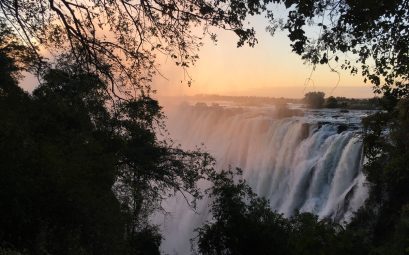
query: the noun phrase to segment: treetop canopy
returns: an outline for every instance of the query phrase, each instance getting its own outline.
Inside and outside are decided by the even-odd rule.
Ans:
[[[185,69],[195,63],[202,38],[207,35],[213,39],[217,36],[211,31],[212,27],[233,31],[238,37],[238,47],[247,44],[253,46],[257,43],[256,32],[247,22],[248,15],[265,15],[269,21],[268,30],[273,33],[278,28],[287,31],[293,51],[312,64],[324,64],[339,63],[339,68],[348,70],[353,74],[360,73],[375,86],[376,92],[392,94],[400,98],[408,93],[409,57],[409,3],[405,0],[227,0],[208,0],[88,0],[81,1],[67,0],[2,0],[0,4],[0,17],[8,22],[28,45],[32,45],[34,50],[40,57],[40,50],[34,46],[46,48],[53,53],[68,52],[72,61],[81,64],[90,71],[95,72],[109,84],[113,93],[127,97],[137,94],[149,92],[149,84],[153,76],[159,72],[156,60],[158,54],[163,54],[172,58],[176,64]],[[284,5],[289,16],[284,20],[276,20],[275,13],[277,4]],[[306,32],[306,28],[311,25],[319,27],[319,36],[311,39]],[[197,33],[195,27],[201,27],[204,33]]]

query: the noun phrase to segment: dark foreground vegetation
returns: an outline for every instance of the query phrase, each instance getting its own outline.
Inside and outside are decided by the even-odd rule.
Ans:
[[[378,101],[384,111],[380,111],[364,119],[364,153],[368,160],[364,167],[364,172],[368,179],[369,197],[362,208],[354,216],[351,222],[338,224],[326,219],[319,220],[316,216],[308,213],[297,213],[288,219],[272,211],[265,199],[257,197],[243,180],[234,181],[236,171],[224,171],[212,178],[214,185],[209,191],[212,198],[211,211],[214,219],[198,229],[198,235],[194,240],[197,244],[196,248],[200,254],[377,254],[409,254],[409,168],[408,164],[409,156],[409,99],[405,98],[398,99],[390,95],[386,95]]]
[[[0,254],[159,254],[159,247],[162,238],[156,226],[149,225],[148,216],[160,206],[161,199],[177,191],[189,193],[193,199],[200,197],[196,182],[210,173],[212,160],[206,153],[183,151],[165,141],[159,141],[155,133],[162,125],[161,112],[157,102],[146,96],[120,102],[113,101],[106,85],[97,77],[78,66],[70,64],[70,58],[60,59],[57,68],[42,69],[42,83],[30,95],[18,86],[21,71],[30,67],[34,58],[26,47],[19,43],[4,22],[0,24],[0,166],[1,171],[0,186]]]
[[[159,254],[161,236],[157,228],[149,223],[149,215],[160,206],[161,199],[181,191],[191,205],[204,194],[197,188],[197,182],[204,178],[214,183],[208,193],[214,198],[211,207],[213,220],[198,228],[193,243],[193,251],[204,254],[409,254],[409,95],[409,2],[405,0],[347,1],[302,0],[252,1],[149,1],[135,1],[1,0],[0,8],[0,254],[73,254]],[[156,71],[155,53],[159,52],[171,57],[179,67],[186,68],[197,60],[196,52],[202,39],[191,33],[192,26],[203,26],[206,34],[216,41],[216,36],[208,30],[211,26],[233,31],[238,37],[238,47],[248,43],[251,47],[257,42],[254,29],[246,27],[248,16],[265,14],[269,22],[268,31],[273,34],[278,28],[287,31],[293,51],[315,67],[335,62],[353,75],[359,73],[374,86],[374,91],[382,96],[380,103],[382,110],[364,120],[364,151],[367,161],[364,168],[370,191],[369,198],[348,225],[339,225],[326,220],[319,220],[312,214],[296,214],[288,220],[269,209],[268,202],[255,196],[244,181],[235,180],[233,171],[214,172],[212,159],[204,152],[180,150],[169,141],[159,141],[157,131],[162,129],[163,117],[157,101],[150,99],[150,83]],[[18,86],[23,70],[37,74],[41,84],[30,95]],[[272,3],[282,4],[288,12],[286,20],[276,20]],[[341,99],[327,98],[312,107],[333,107],[343,104]],[[306,27],[313,23],[321,30],[318,38],[307,38]],[[55,54],[55,58],[47,64],[41,54],[44,48]],[[110,31],[110,37],[100,32]]]

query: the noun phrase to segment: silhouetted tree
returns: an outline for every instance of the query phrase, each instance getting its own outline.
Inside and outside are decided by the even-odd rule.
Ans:
[[[327,98],[325,103],[325,107],[328,108],[337,108],[339,107],[338,102],[336,98],[332,96],[331,96]]]
[[[405,224],[400,220],[406,217],[407,199],[409,183],[406,176],[409,171],[406,161],[409,149],[406,143],[409,129],[405,115],[407,111],[406,103],[409,96],[409,31],[408,27],[409,15],[409,2],[404,0],[350,1],[279,1],[286,4],[289,11],[288,19],[281,24],[273,19],[272,30],[278,26],[290,32],[289,37],[295,52],[314,65],[327,63],[332,71],[331,63],[339,63],[342,69],[349,70],[351,74],[362,74],[365,82],[370,81],[374,86],[374,91],[383,95],[382,103],[384,110],[366,119],[364,123],[366,130],[364,138],[365,155],[368,160],[364,169],[369,181],[370,195],[365,207],[358,213],[353,221],[349,226],[351,233],[357,233],[356,239],[361,240],[363,246],[367,246],[366,253],[377,254],[403,254],[408,246],[404,236],[397,235],[406,233],[397,231],[405,228]],[[307,28],[310,24],[317,25],[320,29],[318,37],[314,38],[308,37]]]
[[[341,69],[349,70],[351,74],[361,73],[364,77],[364,81],[370,81],[375,87],[375,92],[382,93],[389,92],[400,97],[408,94],[409,82],[409,56],[408,52],[409,44],[407,39],[409,35],[408,25],[409,17],[409,4],[407,0],[345,1],[333,1],[321,0],[307,1],[280,0],[272,2],[284,4],[288,11],[288,17],[284,20],[275,20],[274,15],[274,9],[267,12],[271,22],[270,29],[273,33],[278,27],[288,31],[293,51],[300,55],[303,59],[313,64],[328,64],[330,69],[333,70],[331,63],[339,63]],[[315,26],[319,28],[319,33],[309,37],[308,26]]]
[[[196,183],[211,172],[213,160],[205,153],[198,151],[183,151],[168,141],[160,141],[156,135],[156,130],[162,128],[161,109],[156,101],[145,96],[123,101],[113,101],[104,83],[97,76],[69,63],[69,59],[62,59],[56,68],[43,70],[43,82],[29,95],[18,86],[18,72],[30,65],[26,47],[10,39],[0,41],[0,152],[0,205],[0,247],[4,250],[33,254],[158,254],[161,238],[158,229],[149,225],[148,215],[160,206],[161,199],[177,192],[188,193],[192,202],[202,195]],[[0,30],[2,38],[13,38],[10,30]]]
[[[305,104],[306,103],[308,107],[316,109],[318,108],[322,108],[326,99],[324,99],[325,95],[323,92],[309,92],[306,94],[305,95],[303,100]]]
[[[18,0],[2,0],[0,4],[0,15],[15,27],[28,44],[36,43],[51,49],[71,48],[77,62],[84,63],[86,67],[97,72],[101,78],[105,77],[110,83],[118,85],[119,91],[128,92],[119,85],[129,81],[139,89],[149,82],[156,67],[154,61],[156,53],[170,55],[181,67],[187,67],[197,59],[197,48],[202,37],[192,32],[191,27],[202,25],[204,29],[204,34],[210,34],[211,38],[217,36],[208,29],[215,27],[234,31],[239,37],[239,46],[247,42],[253,46],[256,42],[254,30],[243,25],[248,16],[264,13],[270,21],[269,31],[273,33],[279,28],[287,31],[294,52],[313,64],[329,64],[332,71],[331,61],[338,62],[341,68],[348,70],[353,74],[360,73],[376,87],[376,92],[390,92],[399,97],[408,93],[409,66],[408,45],[408,37],[409,3],[405,0],[347,1],[305,0],[276,0],[234,1],[230,0],[214,1],[201,0],[197,1],[166,1],[138,0],[130,1],[116,0],[103,2],[95,0],[78,2],[66,0],[44,0],[40,1]],[[284,5],[289,15],[284,19],[276,20],[275,15],[277,4]],[[311,25],[319,28],[318,37],[309,37],[308,29]],[[356,59],[348,58],[349,53],[355,55]]]
[[[401,247],[400,251],[392,254],[404,254],[404,246],[408,247],[407,242],[397,244],[396,240],[402,240],[401,237],[397,238],[394,234],[400,226],[402,217],[406,217],[407,206],[409,203],[409,169],[407,163],[407,159],[409,155],[408,133],[409,127],[409,108],[408,99],[402,99],[397,102],[395,97],[390,98],[386,97],[383,99],[385,107],[391,110],[380,112],[368,117],[364,121],[364,125],[366,132],[364,139],[365,145],[365,154],[368,160],[365,166],[364,170],[371,185],[370,196],[361,214],[373,214],[372,219],[368,219],[364,216],[358,217],[357,222],[370,227],[370,229],[374,243],[383,249],[388,250],[390,245],[397,245]]]
[[[211,26],[232,31],[238,36],[238,47],[246,43],[250,45],[256,44],[255,31],[251,28],[246,28],[244,22],[248,14],[258,14],[264,7],[262,2],[211,1],[207,0],[189,1],[180,0],[172,1],[135,0],[129,1],[122,0],[104,1],[97,0],[83,1],[61,0],[43,0],[39,1],[23,0],[1,0],[0,5],[0,16],[16,29],[21,39],[25,40],[26,44],[31,46],[40,58],[40,51],[34,48],[38,45],[47,48],[55,55],[70,53],[77,64],[83,65],[83,69],[97,74],[99,78],[111,86],[113,92],[129,98],[141,93],[148,93],[151,79],[157,68],[155,61],[157,55],[166,55],[172,58],[176,64],[184,68],[188,67],[198,59],[197,50],[201,43],[202,37],[208,35],[215,40],[215,35],[210,30]],[[193,27],[203,27],[202,33],[194,31]]]
[[[297,213],[288,219],[276,212],[272,211],[267,200],[256,196],[248,185],[239,176],[235,176],[236,172],[229,170],[212,175],[213,186],[209,189],[211,201],[210,210],[213,218],[197,229],[197,237],[192,239],[193,245],[199,254],[229,254],[233,255],[268,254],[303,255],[328,254],[361,254],[363,248],[359,248],[360,243],[353,243],[353,239],[342,227],[327,220],[319,220],[317,216],[309,213]],[[239,178],[237,182],[233,180]]]
[[[210,209],[213,219],[205,224],[197,230],[198,235],[197,240],[198,251],[203,254],[289,254],[290,248],[288,241],[289,231],[288,223],[282,215],[272,212],[269,206],[268,201],[262,198],[257,198],[248,185],[241,178],[236,184],[233,179],[235,173],[231,170],[229,170],[213,175],[212,180],[214,184],[210,191],[210,197],[212,201],[210,205]]]
[[[383,93],[385,110],[365,120],[365,155],[369,159],[364,169],[371,183],[369,200],[346,230],[355,240],[342,241],[350,255],[355,251],[359,254],[403,254],[407,249],[407,227],[408,181],[407,174],[408,142],[407,108],[409,69],[408,38],[409,2],[405,0],[349,1],[304,0],[230,1],[96,1],[74,2],[66,0],[2,0],[0,4],[0,16],[15,28],[28,47],[16,40],[2,25],[0,53],[0,161],[2,173],[0,184],[2,204],[0,238],[2,250],[43,254],[113,254],[140,250],[126,242],[141,239],[140,233],[148,229],[151,237],[145,246],[155,254],[159,238],[156,231],[149,227],[141,216],[150,209],[150,200],[159,201],[166,191],[182,190],[201,197],[195,182],[209,172],[207,154],[185,152],[157,140],[154,130],[161,118],[160,106],[149,97],[149,83],[155,71],[155,53],[161,52],[172,57],[179,66],[187,67],[197,59],[196,51],[201,39],[190,31],[192,26],[203,24],[207,34],[211,26],[232,30],[239,36],[239,46],[246,42],[255,45],[254,30],[242,26],[247,16],[266,11],[271,22],[270,33],[279,27],[288,31],[294,52],[313,64],[329,64],[334,61],[353,74],[360,73],[375,86],[375,92]],[[252,229],[271,230],[270,226],[260,225],[258,212],[265,213],[271,219],[280,219],[268,212],[265,201],[247,196],[256,206],[252,209],[239,202],[241,195],[220,195],[226,199],[228,212],[207,228],[218,235],[211,235],[205,228],[201,235],[206,237],[200,246],[206,251],[245,250],[241,243],[258,244],[267,251],[271,247],[263,240],[248,240],[242,236],[243,228],[224,222],[225,216]],[[54,69],[40,69],[44,72],[42,84],[31,96],[17,86],[19,72],[34,66],[33,55],[40,64],[42,60],[36,45],[46,47],[59,56]],[[288,19],[276,21],[272,3],[283,3],[288,11]],[[321,28],[317,38],[308,38],[307,27],[310,23]],[[316,246],[317,240],[310,234],[305,246],[300,244],[298,251]],[[133,100],[111,100],[112,93],[119,94]],[[215,202],[216,211],[223,212],[223,199]],[[308,216],[299,220],[313,223],[317,220]],[[237,193],[235,186],[225,180],[230,190]],[[270,241],[281,240],[279,236],[267,236]],[[341,58],[352,53],[357,59]],[[296,235],[289,239],[304,240]]]

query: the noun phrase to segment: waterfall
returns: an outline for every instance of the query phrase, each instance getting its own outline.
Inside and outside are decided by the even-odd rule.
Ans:
[[[356,210],[362,205],[367,195],[364,177],[361,170],[363,161],[362,144],[357,126],[360,122],[361,112],[351,112],[341,115],[334,111],[322,111],[308,112],[303,116],[296,116],[278,119],[273,107],[236,108],[204,105],[189,106],[185,104],[169,114],[168,127],[172,137],[186,149],[192,149],[201,144],[216,158],[216,168],[239,167],[243,170],[243,176],[256,193],[269,199],[272,209],[290,217],[295,211],[315,213],[321,218],[330,218],[339,222],[348,221]],[[197,212],[193,212],[179,196],[166,202],[166,206],[171,213],[159,222],[163,228],[165,238],[162,247],[169,254],[190,254],[189,239],[193,237],[193,231],[209,217],[206,198],[199,203]]]

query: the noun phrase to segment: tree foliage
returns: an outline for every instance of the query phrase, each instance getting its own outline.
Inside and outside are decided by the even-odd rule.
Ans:
[[[357,233],[357,239],[361,240],[370,254],[403,254],[408,251],[406,225],[403,220],[406,216],[407,198],[409,182],[407,176],[409,171],[407,167],[408,149],[407,145],[409,129],[407,117],[407,107],[409,79],[409,34],[409,2],[404,0],[388,1],[363,1],[283,1],[290,10],[288,20],[281,26],[290,32],[293,50],[307,60],[314,64],[329,64],[332,70],[331,64],[337,61],[342,69],[350,70],[351,74],[361,73],[364,77],[364,81],[369,80],[374,86],[375,92],[383,94],[382,105],[384,110],[369,117],[363,122],[366,130],[364,137],[364,145],[367,162],[364,169],[369,182],[370,196],[365,205],[359,212],[348,228]],[[307,36],[306,27],[310,24],[317,24],[320,28],[319,36],[314,40]]]
[[[0,46],[1,73],[0,80],[0,190],[0,245],[1,249],[32,254],[158,254],[161,237],[157,229],[150,225],[147,216],[155,209],[159,209],[162,198],[178,192],[189,194],[189,203],[200,197],[201,193],[196,183],[213,171],[213,160],[205,153],[198,151],[184,151],[176,147],[169,141],[157,139],[156,130],[161,127],[161,109],[155,100],[144,96],[124,101],[113,101],[104,83],[94,74],[63,61],[56,68],[44,70],[43,82],[29,95],[18,86],[17,73],[30,64],[25,46],[15,44],[13,40],[2,40]],[[3,30],[1,34],[11,38],[12,34]]]
[[[196,182],[209,174],[215,184],[210,194],[214,200],[211,209],[214,219],[198,230],[198,251],[205,254],[261,254],[266,253],[299,254],[404,254],[408,249],[408,148],[409,2],[405,0],[378,0],[374,1],[280,0],[249,1],[233,0],[210,1],[92,0],[79,2],[66,0],[2,0],[0,4],[0,157],[1,180],[0,251],[13,254],[157,254],[161,236],[155,227],[148,224],[147,216],[152,209],[158,207],[162,198],[179,191],[190,194],[193,199],[202,196]],[[243,180],[234,183],[231,170],[217,175],[212,172],[212,160],[206,153],[182,151],[168,142],[158,140],[155,131],[163,125],[161,109],[157,102],[149,97],[149,83],[157,70],[156,57],[162,54],[170,57],[184,69],[196,61],[202,35],[194,33],[199,25],[214,39],[211,26],[234,31],[239,37],[238,46],[256,43],[254,30],[244,26],[247,17],[264,11],[271,22],[270,31],[280,28],[288,31],[294,52],[313,64],[328,64],[331,69],[334,62],[354,74],[360,73],[375,86],[375,92],[383,93],[384,111],[365,119],[365,154],[368,160],[364,169],[370,183],[370,199],[345,229],[309,214],[298,214],[288,220],[270,210],[266,200],[256,197]],[[42,84],[30,95],[18,87],[19,73],[38,67]],[[40,53],[44,48],[55,54],[53,68],[42,67],[43,57]],[[285,20],[275,20],[274,4],[284,4],[289,14]],[[319,26],[318,37],[308,36],[309,25]],[[114,100],[112,94],[123,96],[129,100]],[[322,106],[324,95],[319,95],[320,100],[313,107]],[[4,22],[8,23],[19,36],[14,35]]]
[[[325,103],[325,107],[328,108],[338,108],[339,106],[338,101],[335,97],[331,96],[329,97],[324,101],[326,101]]]
[[[27,45],[31,45],[40,59],[40,50],[35,50],[35,46],[44,47],[54,54],[70,53],[77,64],[82,64],[84,69],[96,73],[98,77],[112,86],[112,92],[125,96],[132,96],[139,95],[141,89],[145,93],[149,92],[149,83],[157,70],[157,65],[155,61],[157,55],[171,57],[176,64],[184,68],[188,67],[198,59],[197,50],[201,43],[202,37],[209,35],[215,40],[215,34],[211,32],[211,26],[233,31],[238,37],[238,46],[245,44],[254,45],[256,42],[254,29],[245,27],[244,22],[248,14],[257,14],[264,8],[263,3],[255,1],[250,2],[234,1],[215,1],[201,0],[189,1],[179,0],[175,1],[137,0],[127,1],[123,0],[105,1],[97,0],[83,1],[61,0],[43,0],[39,1],[23,0],[2,0],[0,4],[0,16],[13,26]]]
[[[308,107],[316,109],[318,108],[322,108],[324,106],[325,98],[324,100],[325,94],[322,92],[307,92],[309,93],[305,94],[303,101],[307,104]]]
[[[359,225],[370,233],[373,242],[380,251],[388,251],[392,254],[403,254],[403,251],[409,247],[407,243],[407,226],[403,218],[407,217],[407,207],[409,203],[408,191],[409,179],[409,169],[407,164],[407,160],[409,156],[408,133],[409,127],[409,108],[408,99],[402,99],[398,100],[393,96],[385,96],[382,100],[383,107],[388,111],[379,112],[364,119],[365,135],[364,139],[365,147],[365,155],[367,159],[364,169],[370,185],[370,196],[357,218],[355,224]],[[371,217],[364,216],[371,215]]]
[[[271,22],[270,30],[274,31],[277,26],[289,32],[289,37],[293,51],[300,55],[303,59],[314,64],[328,64],[332,71],[331,63],[339,63],[341,69],[349,70],[351,74],[360,73],[375,86],[375,92],[382,93],[388,92],[400,97],[408,94],[409,66],[409,3],[405,0],[378,0],[374,1],[364,0],[353,1],[345,0],[340,1],[314,0],[284,0],[272,2],[284,4],[288,11],[288,16],[286,20],[282,21],[274,19],[274,10],[268,10],[268,16]],[[318,37],[308,36],[308,27],[312,25],[319,28]]]
[[[334,70],[332,63],[338,63],[341,69],[349,70],[353,74],[360,73],[376,87],[376,93],[390,92],[399,97],[408,93],[409,53],[408,42],[409,34],[409,3],[405,0],[361,0],[357,1],[313,0],[257,0],[253,1],[231,0],[209,1],[205,0],[189,1],[164,1],[140,0],[126,1],[122,0],[108,1],[92,0],[88,1],[50,0],[33,1],[25,0],[2,0],[0,4],[0,15],[19,32],[20,36],[30,45],[40,45],[56,53],[60,49],[71,49],[75,60],[96,73],[120,92],[130,95],[134,92],[123,84],[133,84],[137,90],[146,86],[157,69],[155,62],[155,56],[163,54],[171,57],[179,65],[185,68],[194,63],[198,57],[197,52],[202,36],[208,34],[213,39],[217,35],[210,30],[214,27],[233,31],[239,38],[238,47],[246,43],[253,45],[257,42],[254,29],[245,27],[248,16],[264,14],[270,21],[269,31],[273,33],[278,28],[287,31],[294,52],[313,64],[327,64]],[[284,19],[276,19],[276,9],[278,3],[287,9],[288,16]],[[310,36],[310,26],[319,31],[318,35]],[[204,34],[195,33],[200,26]]]
[[[233,180],[239,178],[234,171],[228,170],[212,176],[213,185],[209,191],[212,200],[210,209],[213,219],[206,223],[197,230],[197,237],[192,241],[199,254],[230,254],[234,255],[267,254],[303,255],[322,254],[363,254],[359,244],[354,242],[353,236],[340,226],[328,220],[319,220],[317,216],[309,213],[298,213],[287,219],[282,214],[272,211],[267,200],[256,196],[243,179]]]
[[[274,250],[276,254],[286,254],[289,249],[287,241],[286,221],[281,215],[273,213],[269,208],[268,201],[257,197],[242,179],[237,184],[233,180],[233,172],[231,171],[223,171],[219,174],[213,176],[214,185],[211,191],[210,196],[213,200],[210,206],[210,210],[214,219],[213,222],[210,222],[198,229],[198,248],[201,254],[269,254]]]

